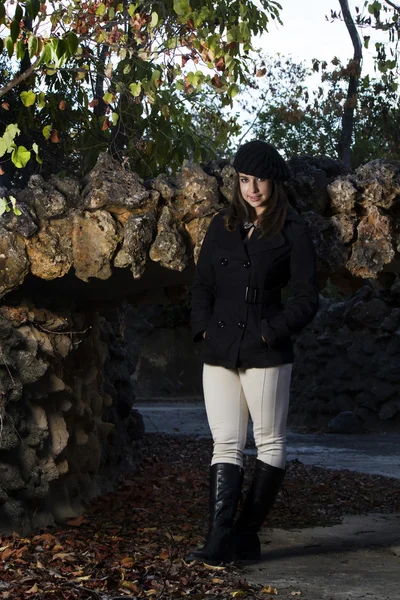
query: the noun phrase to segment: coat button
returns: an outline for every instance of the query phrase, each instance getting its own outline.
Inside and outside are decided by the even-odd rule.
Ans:
[[[226,258],[222,258],[221,261],[220,260],[222,266],[227,266],[228,262],[228,259]]]
[[[241,321],[240,320],[237,324],[238,327],[242,329],[245,327],[245,323]]]
[[[225,324],[223,320],[219,320],[217,323],[218,327],[222,328],[226,325]]]
[[[244,264],[244,266],[246,269],[250,267],[251,266],[251,262],[249,261],[245,261]]]

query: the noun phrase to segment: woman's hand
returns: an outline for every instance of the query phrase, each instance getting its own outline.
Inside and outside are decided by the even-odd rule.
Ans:
[[[204,331],[203,334],[203,339],[207,338],[206,337],[206,331]]]

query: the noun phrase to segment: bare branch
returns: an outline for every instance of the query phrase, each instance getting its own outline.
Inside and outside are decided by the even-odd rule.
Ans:
[[[35,70],[39,62],[39,58],[37,58],[35,62],[31,64],[31,66],[26,70],[18,75],[2,88],[0,90],[0,98],[9,92],[13,88],[18,86],[30,76]]]

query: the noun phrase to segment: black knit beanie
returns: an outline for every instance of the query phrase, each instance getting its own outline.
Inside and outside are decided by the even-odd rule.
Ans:
[[[290,173],[285,161],[274,146],[264,141],[256,140],[243,144],[238,150],[233,162],[233,168],[238,172],[260,178],[273,180],[279,182],[285,181],[290,178]]]

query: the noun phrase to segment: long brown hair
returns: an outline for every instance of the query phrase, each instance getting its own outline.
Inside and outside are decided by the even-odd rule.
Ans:
[[[269,239],[274,237],[281,232],[284,226],[288,205],[288,198],[282,186],[278,182],[273,182],[273,187],[272,192],[265,209],[259,218],[257,229],[260,235]],[[233,193],[233,197],[228,209],[228,213],[225,217],[225,227],[230,231],[234,230],[244,222],[251,222],[255,221],[257,217],[255,209],[245,201],[240,191],[239,176],[237,178]]]

